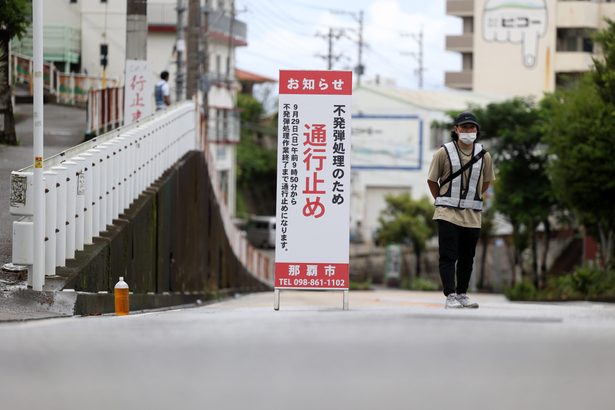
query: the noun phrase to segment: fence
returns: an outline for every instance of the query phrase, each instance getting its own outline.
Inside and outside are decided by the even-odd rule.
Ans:
[[[110,225],[125,210],[161,175],[189,150],[200,149],[205,157],[211,180],[211,185],[221,213],[224,232],[237,259],[250,273],[264,283],[272,285],[274,281],[274,260],[249,243],[244,232],[237,228],[224,204],[216,170],[206,137],[203,115],[197,120],[195,103],[186,102],[146,118],[135,124],[112,131],[72,148],[46,160],[44,164],[45,198],[45,276],[55,275],[55,268],[66,266],[66,261],[75,257],[75,252],[81,250]],[[10,213],[22,217],[13,223],[13,245],[12,262],[17,265],[33,265],[33,242],[33,174],[31,166],[11,173]]]
[[[84,74],[64,73],[56,69],[54,63],[45,63],[43,68],[44,88],[46,92],[56,97],[59,103],[74,105],[85,105],[88,100],[88,91],[95,89],[102,89],[104,80],[100,77],[90,76]],[[33,65],[32,58],[18,54],[12,54],[13,66],[11,84],[19,83],[22,84],[28,84],[31,95]],[[111,78],[106,80],[105,86],[114,87],[118,87],[120,83],[116,78]]]
[[[87,105],[87,121],[86,136],[93,136],[98,135],[101,133],[109,131],[119,127],[123,124],[124,87],[115,87],[113,88],[91,90],[88,92]]]
[[[188,151],[195,149],[196,126],[195,105],[191,102],[178,105],[165,112],[152,115],[137,123],[109,133],[79,145],[46,160],[44,164],[45,200],[45,272],[47,276],[54,275],[56,266],[65,266],[66,260],[75,258],[75,251],[80,250],[109,225],[138,198],[141,193]],[[23,217],[13,223],[13,264],[33,265],[33,177],[32,166],[11,174],[10,213]]]

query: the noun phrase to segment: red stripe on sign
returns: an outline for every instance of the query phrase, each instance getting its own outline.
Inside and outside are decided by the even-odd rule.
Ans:
[[[352,95],[352,71],[308,71],[280,70],[279,94],[299,94],[332,95]]]
[[[347,289],[349,286],[349,264],[327,263],[276,263],[275,268],[275,288],[298,288],[339,289]]]

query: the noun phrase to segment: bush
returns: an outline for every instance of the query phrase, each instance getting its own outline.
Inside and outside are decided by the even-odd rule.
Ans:
[[[506,290],[505,293],[506,297],[510,300],[516,301],[529,300],[536,300],[538,291],[533,284],[533,283],[527,280],[525,280]]]
[[[530,281],[524,281],[509,289],[505,293],[508,299],[515,300],[615,300],[615,271],[609,270],[603,270],[593,265],[586,265],[579,268],[572,273],[554,278],[550,279],[545,290],[537,290]]]
[[[573,273],[555,278],[549,282],[549,290],[554,291],[559,299],[586,299],[609,298],[615,297],[615,271],[604,270],[592,265],[586,265],[579,268]]]
[[[435,291],[439,289],[439,285],[435,282],[428,279],[422,278],[413,278],[409,280],[405,278],[402,282],[401,288],[409,290],[426,291]]]
[[[352,280],[350,281],[349,290],[357,291],[360,290],[372,290],[372,286],[371,280],[361,281],[356,281]]]

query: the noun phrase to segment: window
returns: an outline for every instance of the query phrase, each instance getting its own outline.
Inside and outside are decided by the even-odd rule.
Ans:
[[[561,52],[585,52],[589,53],[593,52],[593,42],[591,38],[595,30],[591,29],[577,28],[557,28],[557,36],[556,51]]]
[[[430,145],[430,149],[434,150],[440,148],[442,145],[450,140],[450,130],[439,125],[433,124],[431,128]]]

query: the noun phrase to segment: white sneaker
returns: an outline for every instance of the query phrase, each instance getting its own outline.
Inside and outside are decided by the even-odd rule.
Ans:
[[[456,299],[461,306],[465,308],[471,308],[475,309],[479,308],[479,304],[471,301],[467,294],[463,293],[465,294],[462,294],[456,295]]]
[[[452,308],[463,308],[463,305],[458,301],[456,293],[452,293],[447,296],[445,304],[445,308],[447,309]]]

